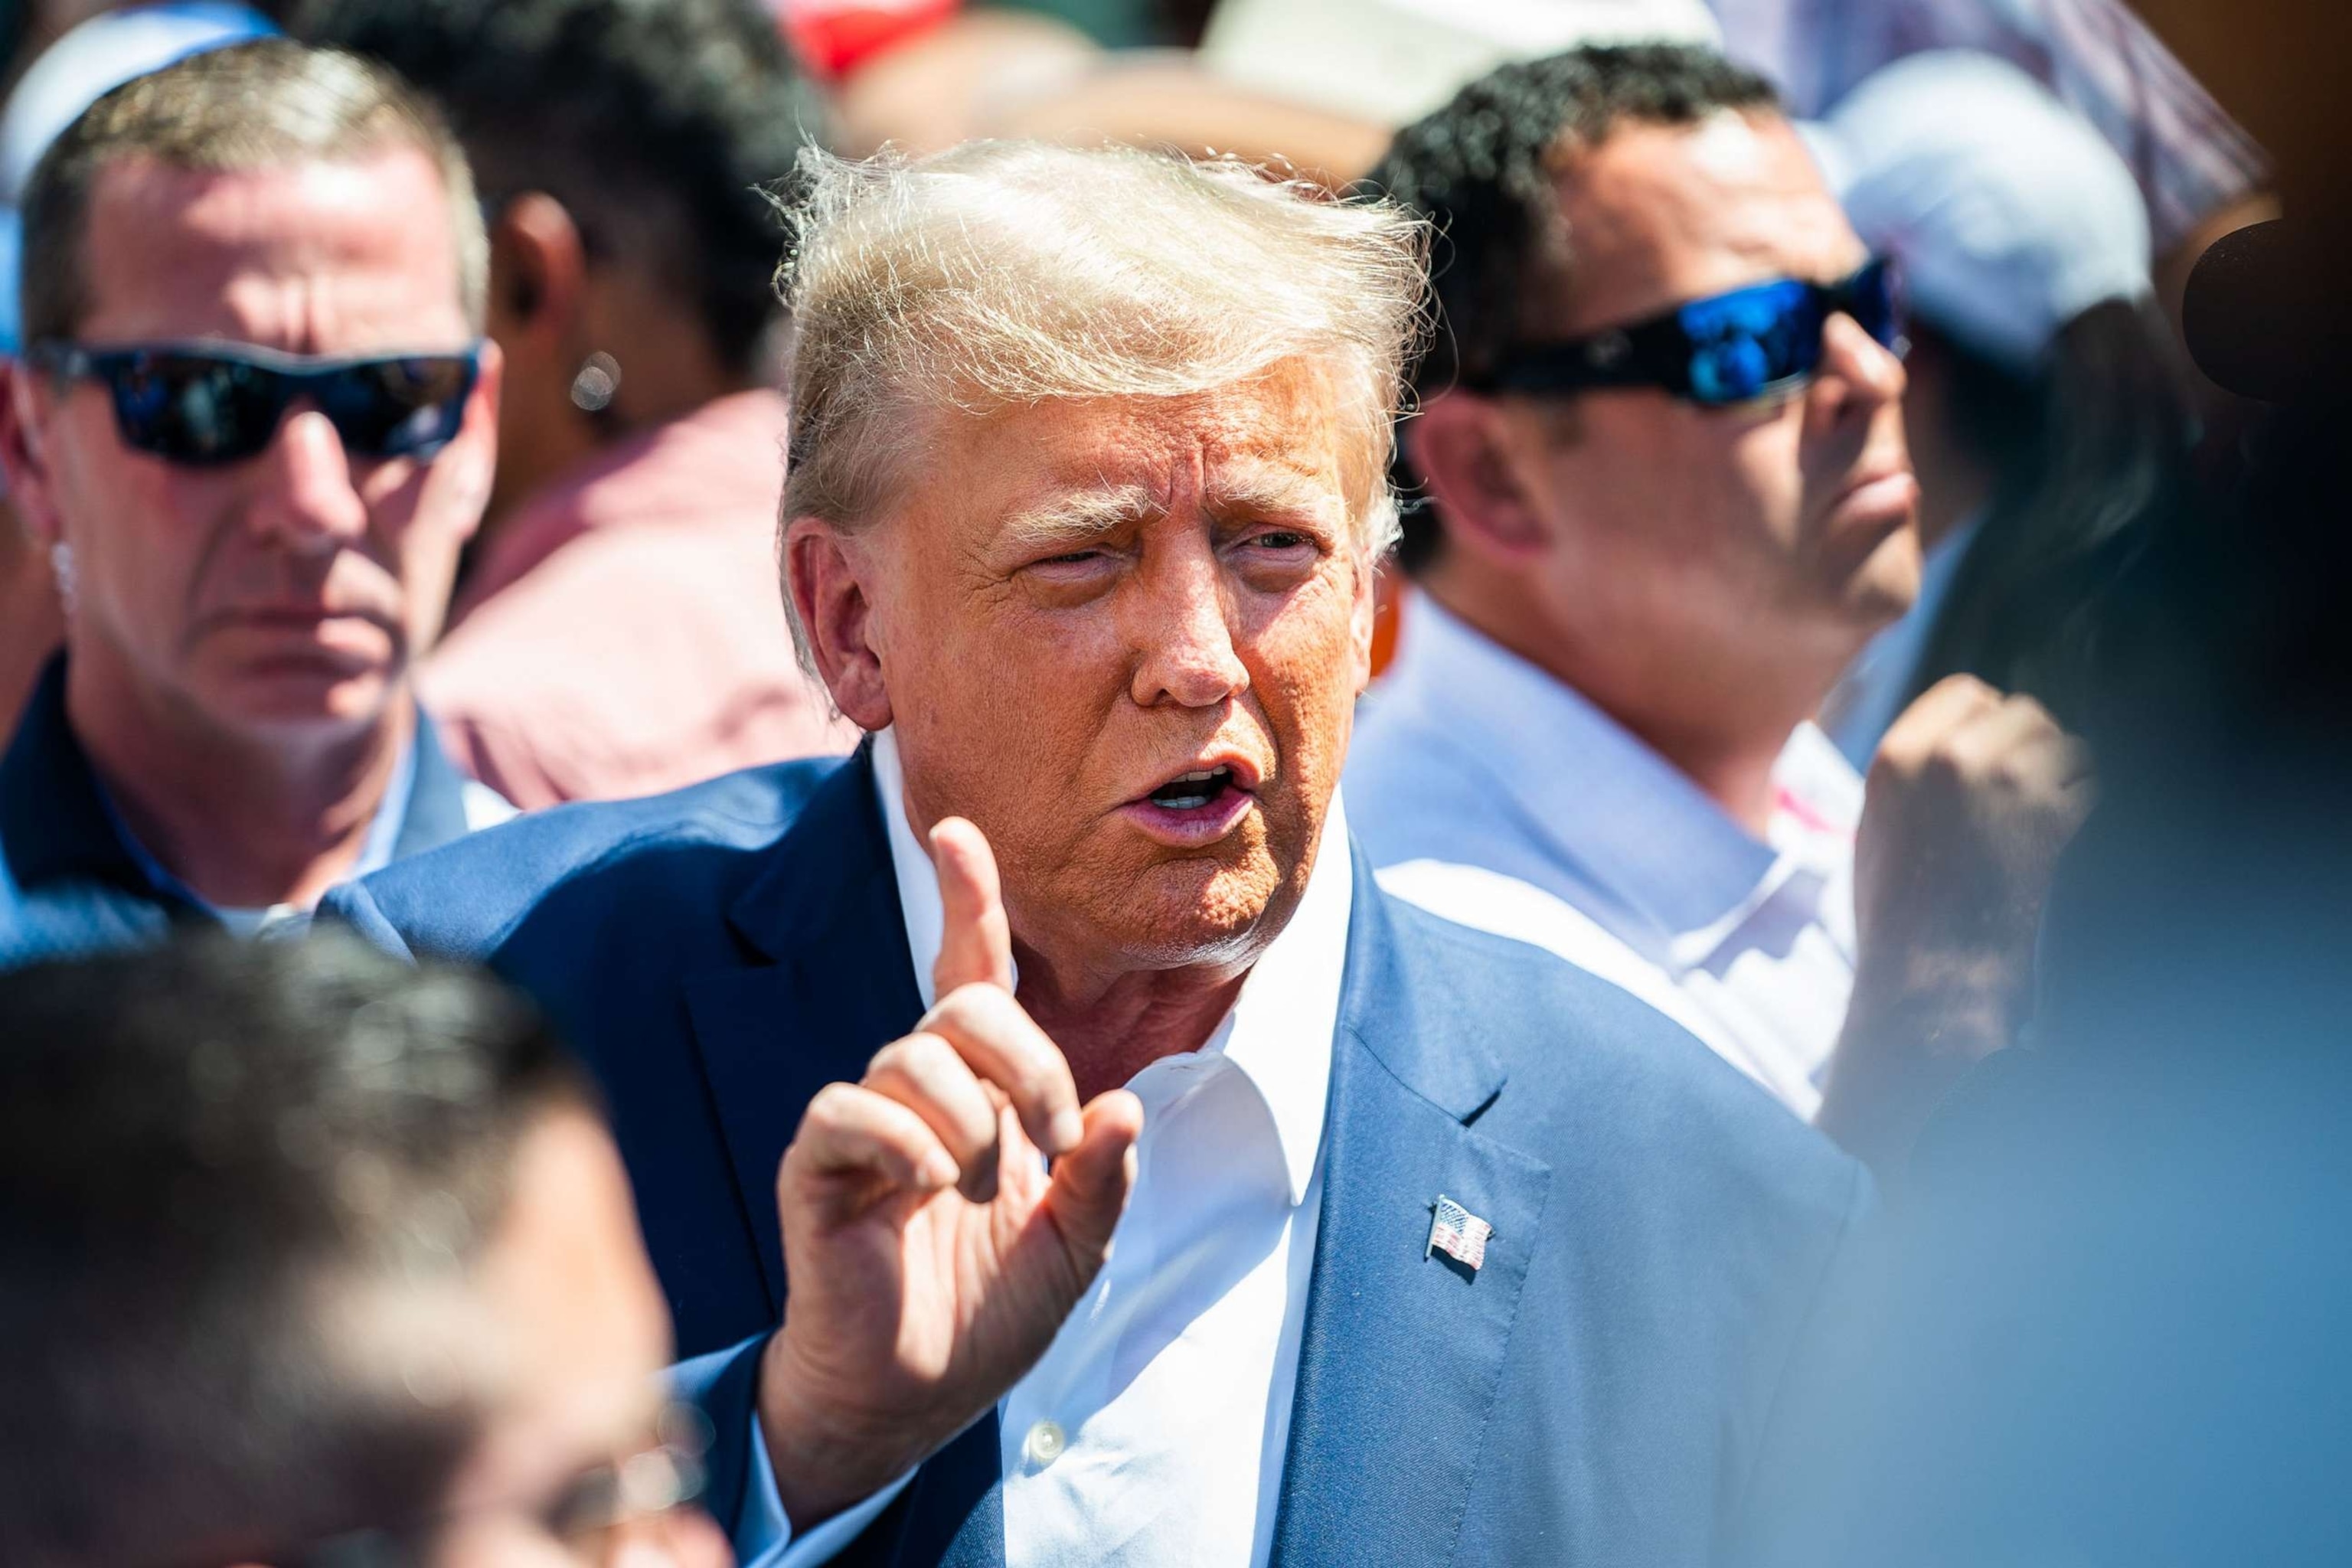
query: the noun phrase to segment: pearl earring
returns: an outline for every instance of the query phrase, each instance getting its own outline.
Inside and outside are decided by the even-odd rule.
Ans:
[[[622,376],[621,365],[611,354],[597,350],[590,353],[583,363],[570,388],[570,400],[582,411],[592,414],[601,413],[610,405],[618,390]]]

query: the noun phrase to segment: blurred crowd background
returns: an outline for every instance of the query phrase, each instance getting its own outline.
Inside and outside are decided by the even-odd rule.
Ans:
[[[775,201],[804,148],[925,154],[976,138],[1105,142],[1238,157],[1336,195],[1371,190],[1430,212],[1437,330],[1411,378],[1416,408],[1508,375],[1539,246],[1513,226],[1543,147],[1610,90],[1560,58],[1594,44],[1717,50],[1774,91],[1854,233],[1893,259],[1902,293],[1901,423],[1919,484],[1916,601],[1839,668],[1775,685],[1778,623],[1682,567],[1697,546],[1664,531],[1603,560],[1614,598],[1520,599],[1498,552],[1468,550],[1482,474],[1452,413],[1407,441],[1402,541],[1384,571],[1350,818],[1399,888],[1454,918],[1551,944],[1625,984],[1879,1167],[1898,1219],[1886,1293],[1852,1363],[1823,1376],[1818,1450],[1789,1487],[1790,1563],[2278,1563],[2343,1562],[2352,1552],[2352,512],[2342,388],[2345,178],[2352,150],[2335,82],[2352,56],[2340,6],[2273,0],[280,0],[0,4],[0,352],[42,336],[20,209],[37,163],[83,111],[133,77],[210,49],[279,34],[372,57],[415,84],[444,111],[469,164],[488,240],[481,332],[500,353],[495,465],[480,479],[478,528],[452,529],[439,569],[420,569],[399,612],[418,630],[415,690],[430,730],[399,790],[446,784],[434,842],[520,813],[655,794],[762,763],[849,752],[857,731],[797,658],[776,583],[782,390]],[[206,1518],[257,1467],[290,1466],[282,1535],[197,1542],[205,1562],[406,1562],[393,1551],[418,1500],[467,1486],[573,1510],[556,1532],[583,1561],[714,1561],[723,1547],[678,1507],[696,1489],[692,1421],[641,1394],[667,1352],[661,1310],[593,1098],[527,1006],[482,980],[384,962],[330,937],[58,961],[35,916],[0,929],[0,1561],[133,1565],[107,1545],[153,1477],[156,1508]],[[1857,822],[1870,853],[1863,780],[1916,705],[1967,675],[2096,757],[2098,806],[2020,915],[2032,954],[2025,1037],[1903,1114],[1899,1175],[1822,1100],[1855,983]],[[1675,924],[1652,907],[1700,804],[1659,816],[1655,758],[1600,763],[1612,744],[1481,659],[1456,618],[1477,605],[1607,619],[1653,597],[1711,701],[1754,704],[1775,737],[1736,872],[1742,914]],[[299,1367],[255,1348],[297,1297],[253,1283],[373,1258],[442,1227],[411,1279],[457,1258],[499,1287],[469,1303],[430,1296],[400,1310],[488,1314],[524,1361],[525,1405],[572,1420],[515,1430],[486,1479],[473,1435],[404,1433],[395,1444],[337,1402],[373,1398],[379,1380],[334,1364],[332,1332],[286,1331]],[[0,520],[0,720],[26,756],[63,725],[67,606],[147,616],[135,568],[62,549],[14,498]],[[129,943],[185,931],[189,908],[240,930],[299,927],[324,889],[430,844],[413,805],[404,831],[354,833],[330,866],[239,878],[201,819],[126,792],[121,815],[161,861],[149,905],[118,918]],[[1560,749],[1517,765],[1594,770],[1590,815],[1536,850],[1462,826],[1494,792],[1446,759],[1539,724]],[[0,780],[0,851],[10,897],[79,852],[74,835],[111,831],[54,815],[66,774]],[[1646,517],[1698,503],[1604,440],[1587,482]],[[102,1486],[80,1472],[94,1439],[52,1449],[24,1412],[90,1412],[119,1458]],[[428,1335],[394,1379],[412,1392],[477,1373]],[[85,1387],[50,1374],[115,1345],[175,1346]],[[80,1557],[18,1556],[8,1518],[37,1506]],[[327,1143],[366,1152],[367,1193],[315,1185]],[[184,805],[239,795],[234,773],[149,782]],[[436,1562],[541,1562],[462,1535]],[[1412,867],[1462,863],[1537,886],[1537,894]]]

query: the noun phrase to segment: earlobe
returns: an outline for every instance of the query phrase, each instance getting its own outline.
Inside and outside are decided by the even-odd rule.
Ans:
[[[1407,456],[1427,489],[1435,513],[1450,542],[1518,565],[1542,553],[1549,532],[1510,459],[1509,432],[1496,405],[1474,395],[1454,391],[1431,399],[1406,430]]]
[[[22,526],[37,545],[54,547],[61,536],[55,510],[49,503],[48,480],[37,391],[29,370],[20,362],[0,363],[0,471],[5,474],[8,499]]]
[[[893,720],[881,654],[874,640],[875,623],[865,578],[871,569],[870,554],[824,520],[806,516],[793,520],[786,529],[783,551],[787,595],[822,678],[842,714],[868,731],[887,727]]]

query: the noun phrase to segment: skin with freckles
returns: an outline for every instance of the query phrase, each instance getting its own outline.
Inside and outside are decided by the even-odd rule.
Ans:
[[[1221,1016],[1235,983],[1286,922],[1302,893],[1369,669],[1370,569],[1350,523],[1364,498],[1347,468],[1323,378],[1293,366],[1255,383],[1187,399],[1066,402],[940,423],[928,474],[893,515],[853,534],[805,519],[791,533],[794,584],[826,679],[847,717],[869,729],[896,724],[916,831],[957,815],[979,826],[997,853],[1019,968],[1021,1001],[1069,1054],[1082,1090],[1121,1081],[1140,1065],[1127,1047],[1101,1056],[1092,1037],[1135,1042],[1139,1021],[1167,1014]],[[1229,765],[1253,790],[1231,829],[1205,843],[1170,842],[1135,803],[1181,773]]]
[[[324,415],[304,402],[289,409],[267,449],[248,460],[208,468],[181,467],[124,445],[102,385],[15,374],[0,442],[13,500],[39,547],[69,546],[76,586],[67,622],[68,717],[142,842],[201,894],[225,906],[309,901],[348,870],[413,724],[408,668],[437,633],[459,551],[479,520],[494,460],[499,361],[489,349],[457,437],[430,460],[353,458]],[[310,355],[456,350],[472,342],[458,282],[456,237],[436,166],[422,152],[398,149],[349,163],[319,162],[211,174],[125,159],[100,173],[87,213],[88,311],[73,335],[91,346],[213,339]]]
[[[1613,389],[1561,400],[1439,393],[1405,431],[1408,448],[1437,500],[1449,545],[1425,576],[1430,592],[1485,632],[1578,689],[1708,789],[1738,818],[1760,831],[1773,757],[1874,632],[1906,610],[1917,592],[1921,552],[1901,410],[1903,366],[1848,317],[1833,317],[1825,331],[1821,374],[1795,395],[1739,408],[1705,408],[1650,389]],[[1782,276],[1825,282],[1848,277],[1867,255],[1792,129],[1777,116],[1724,114],[1696,128],[1629,124],[1564,165],[1555,185],[1573,255],[1570,282],[1551,281],[1530,307],[1529,342],[1572,338],[1644,319],[1692,300]]]

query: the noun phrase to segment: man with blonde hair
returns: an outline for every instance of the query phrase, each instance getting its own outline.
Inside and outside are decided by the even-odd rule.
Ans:
[[[483,961],[540,996],[606,1085],[655,1257],[721,1446],[711,1501],[747,1561],[1250,1565],[1283,1562],[1696,1563],[1752,1500],[1781,1384],[1844,1283],[1871,1187],[1859,1168],[1650,1011],[1572,967],[1391,901],[1349,842],[1337,784],[1370,658],[1372,567],[1393,526],[1389,432],[1423,289],[1423,229],[1393,205],[1339,205],[1242,168],[1130,153],[979,143],[915,162],[807,163],[785,279],[795,416],[782,543],[796,637],[841,710],[871,737],[852,759],[742,773],[677,795],[529,820],[339,894],[338,912],[397,951]]]

